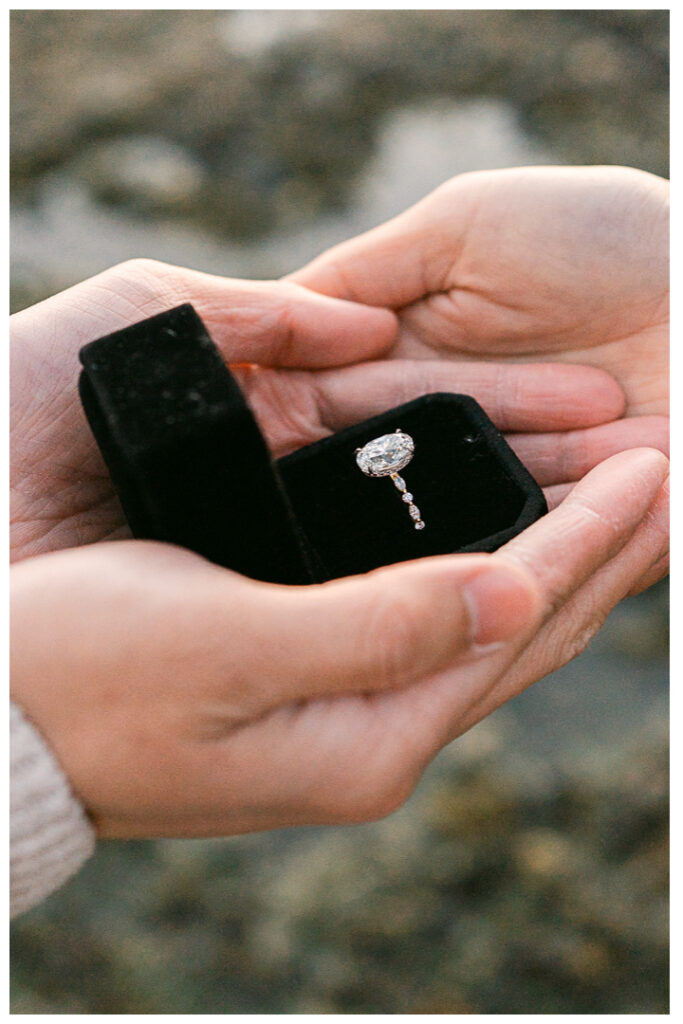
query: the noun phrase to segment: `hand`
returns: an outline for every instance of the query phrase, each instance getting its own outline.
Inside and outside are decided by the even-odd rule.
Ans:
[[[577,654],[635,578],[646,576],[666,547],[665,457],[649,449],[616,455],[587,476],[560,506],[494,555],[457,555],[417,561],[318,586],[291,588],[250,581],[172,546],[136,541],[104,544],[27,559],[12,568],[12,695],[46,737],[103,837],[222,835],[296,824],[361,821],[384,815],[404,800],[437,750],[506,700]]]
[[[529,374],[539,372],[537,363],[588,364],[606,370],[619,382],[626,396],[625,419],[582,432],[528,435],[528,425],[505,424],[507,430],[524,432],[508,439],[541,484],[565,489],[608,455],[639,444],[668,450],[668,263],[667,259],[668,183],[650,174],[620,167],[538,167],[465,174],[453,179],[397,218],[366,234],[334,248],[290,278],[328,295],[394,308],[399,316],[399,333],[392,357],[427,360],[423,378],[434,378],[434,357],[450,361],[452,378],[465,391],[485,360],[504,360]],[[499,395],[516,384],[499,369]],[[359,398],[355,411],[362,416],[364,401]],[[583,402],[578,389],[572,401]]]
[[[227,359],[237,362],[265,362],[280,365],[333,366],[383,353],[394,337],[396,320],[391,313],[319,297],[296,285],[223,279],[146,260],[134,260],[111,269],[12,317],[11,484],[11,548],[12,560],[66,547],[130,535],[107,472],[82,411],[77,390],[79,348],[89,341],[187,301],[193,302]]]
[[[135,260],[107,271],[13,317],[11,471],[12,517],[11,546],[13,560],[95,541],[128,537],[129,533],[107,472],[81,408],[76,388],[79,349],[84,343],[188,300],[194,304],[224,356],[236,373],[276,457],[410,398],[435,390],[468,391],[481,399],[503,430],[537,431],[539,445],[550,430],[578,430],[562,451],[582,452],[584,430],[620,416],[624,398],[618,386],[606,373],[592,369],[474,364],[462,368],[446,362],[377,360],[395,340],[396,316],[388,311],[321,297],[292,283],[232,281],[147,260]],[[330,367],[371,359],[375,361],[338,369]],[[543,452],[537,462],[547,464]]]

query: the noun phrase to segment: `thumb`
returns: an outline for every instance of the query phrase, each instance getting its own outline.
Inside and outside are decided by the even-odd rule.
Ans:
[[[370,693],[399,688],[446,668],[474,646],[506,640],[527,629],[540,617],[541,604],[536,584],[530,572],[517,566],[499,563],[482,554],[424,559],[317,586],[298,588],[259,586],[257,621],[263,625],[263,635],[253,646],[263,664],[252,668],[270,683],[263,700],[273,705],[295,700],[349,693]]]
[[[440,187],[396,217],[360,235],[334,246],[288,277],[292,281],[329,296],[398,309],[411,303],[430,293],[446,290],[446,281],[455,261],[461,252],[472,206],[470,193],[477,193],[476,175],[460,175]]]
[[[49,336],[62,351],[65,346],[75,353],[84,343],[186,302],[192,302],[227,362],[308,368],[337,366],[382,355],[394,341],[397,327],[395,315],[391,311],[324,296],[289,281],[250,281],[226,278],[146,259],[124,262],[12,316],[12,325],[16,346],[35,350],[43,362],[45,355],[45,323],[50,324]],[[71,362],[65,366],[71,374]]]
[[[395,340],[397,325],[394,314],[388,310],[319,294],[291,281],[244,281],[227,279],[181,268],[172,268],[188,300],[193,302],[227,362],[246,362],[269,366],[311,368],[339,366],[382,355]]]

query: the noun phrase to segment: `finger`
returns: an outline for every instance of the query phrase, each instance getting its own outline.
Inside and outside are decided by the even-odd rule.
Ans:
[[[536,680],[560,668],[582,652],[601,627],[612,610],[622,599],[632,593],[635,579],[637,586],[668,557],[669,532],[668,515],[669,487],[665,479],[635,531],[617,555],[609,560],[587,579],[546,623],[497,684],[470,710],[464,728],[469,728],[503,703],[519,693]]]
[[[528,589],[528,577],[505,582],[498,599],[480,602],[481,615],[487,614],[472,634],[471,600],[460,591],[484,564],[513,565],[529,571],[538,584],[547,617],[586,579],[623,546],[641,520],[668,470],[668,462],[659,452],[643,449],[619,454],[592,472],[553,513],[548,514],[493,556],[473,556],[430,559],[299,591],[269,587],[259,597],[260,619],[265,625],[264,637],[249,637],[255,652],[275,641],[279,652],[276,686],[271,679],[263,700],[271,693],[280,701],[343,692],[374,692],[395,689],[442,670],[475,644],[489,643],[523,631],[536,612],[532,588]]]
[[[380,355],[392,344],[396,333],[396,319],[391,312],[318,295],[290,282],[253,282],[215,276],[151,260],[142,259],[125,262],[21,312],[12,317],[13,333],[20,344],[35,348],[44,334],[44,323],[49,320],[54,344],[37,353],[44,360],[55,355],[54,348],[68,345],[75,353],[83,344],[185,302],[192,302],[227,361],[289,366],[334,366]]]
[[[396,692],[379,694],[374,703],[351,709],[349,736],[337,729],[339,750],[331,752],[335,779],[349,773],[349,755],[344,749],[345,740],[352,749],[359,731],[367,733],[369,754],[361,780],[372,810],[374,791],[379,793],[377,813],[386,813],[406,798],[427,763],[443,746],[539,678],[558,667],[557,657],[568,659],[602,621],[606,613],[623,595],[629,579],[655,557],[666,543],[665,484],[657,491],[661,475],[667,473],[666,461],[656,453],[640,452],[616,457],[612,470],[618,469],[619,482],[602,468],[593,474],[592,495],[585,494],[573,513],[591,529],[594,521],[588,499],[593,498],[596,509],[609,507],[609,500],[619,497],[630,509],[620,528],[620,552],[604,563],[579,587],[557,616],[552,616],[527,645],[528,633],[519,639],[523,653],[515,660],[514,642],[472,654],[470,659],[418,684]],[[547,560],[544,538],[538,535],[538,575],[543,579]],[[601,547],[604,560],[615,546],[610,537],[614,525],[607,523]],[[587,568],[575,551],[569,551],[577,583]],[[346,789],[360,806],[362,793],[350,786]],[[564,557],[564,547],[558,549],[556,536],[555,557]],[[641,515],[635,530],[630,526]]]
[[[262,772],[255,771],[248,788],[255,815],[251,829],[267,826],[258,815],[270,814],[271,827],[274,798],[288,809],[290,824],[293,805],[301,822],[350,821],[366,820],[389,813],[407,798],[425,767],[439,749],[534,682],[573,656],[600,625],[608,611],[623,596],[631,574],[639,572],[666,544],[665,484],[636,530],[617,555],[596,572],[538,632],[515,661],[515,644],[503,644],[447,671],[399,691],[381,693],[371,702],[349,697],[331,702],[312,702],[259,719],[253,728],[264,733],[261,749],[267,749],[274,766],[265,787]],[[238,731],[224,751],[224,770],[216,772],[218,752],[210,747],[202,767],[202,794],[212,793],[219,806],[227,806],[226,788],[252,766],[258,766],[261,752],[254,754],[253,732]],[[362,772],[358,770],[358,750],[363,750]],[[200,831],[209,834],[219,831],[210,824]]]
[[[506,437],[510,445],[541,486],[555,485],[579,480],[598,464],[621,451],[636,447],[656,448],[668,456],[669,448],[669,419],[663,416],[640,416],[615,421],[586,429],[568,431],[563,433],[525,434],[514,434]]]
[[[588,636],[586,622],[598,629],[607,611],[660,555],[663,543],[661,512],[651,514],[669,470],[667,460],[656,451],[640,450],[620,454],[592,472],[559,507],[502,548],[491,560],[519,560],[536,577],[545,606],[545,623],[529,641],[529,634],[521,635],[516,650],[514,643],[500,647],[468,664],[465,672],[458,666],[392,697],[391,706],[400,720],[409,717],[425,758],[433,756],[437,749],[461,734],[511,697],[569,660]],[[611,562],[618,579],[600,571]],[[641,529],[653,530],[644,544]],[[592,588],[593,577],[603,582]],[[510,665],[517,665],[510,676]],[[624,559],[616,561],[624,550]]]
[[[551,511],[559,506],[564,499],[571,493],[575,485],[574,483],[566,483],[543,488],[543,492],[548,506],[548,510]]]
[[[510,697],[556,667],[551,660],[558,650],[549,643],[549,626],[540,629],[532,656],[523,663],[524,654],[511,673],[506,671],[515,659],[515,644],[506,644],[465,662],[401,690],[379,693],[371,703],[352,699],[309,703],[294,709],[281,709],[280,716],[286,712],[284,750],[271,742],[267,747],[283,770],[274,769],[274,778],[282,781],[281,801],[295,793],[303,821],[364,820],[386,813],[403,802],[423,769],[440,747],[470,727]],[[633,494],[645,495],[640,513],[657,486],[664,460],[655,453],[637,452],[612,459],[619,471],[621,489],[603,467],[592,475],[595,494],[587,495],[584,487],[583,505],[577,505],[575,516],[591,528],[595,517],[589,513],[589,497],[606,504],[617,496],[629,506],[629,523],[637,514]],[[207,778],[219,780],[222,789],[255,761],[249,750],[247,732],[238,732],[227,750],[227,770],[216,775],[214,751]],[[619,554],[612,563],[627,577],[656,552],[661,541],[651,538],[648,551],[641,550],[637,566],[630,558],[634,547],[644,548],[637,529],[623,545],[624,561]],[[269,810],[273,807],[273,789],[259,793],[257,785],[250,788],[257,810],[260,802]],[[594,597],[579,590],[575,598],[587,618],[595,608]],[[544,538],[538,537],[539,574],[543,578],[547,559]],[[283,718],[276,715],[259,719],[255,727],[268,729]],[[604,558],[611,543],[612,523],[606,523],[602,546]],[[586,567],[573,550],[570,555],[580,578]],[[617,600],[624,583],[623,577],[607,602]],[[363,750],[363,773],[357,773],[358,749]],[[621,527],[622,539],[629,530],[626,518]],[[657,516],[643,516],[654,524]],[[520,641],[524,647],[529,632]]]
[[[290,276],[289,279],[326,294],[352,299],[359,302],[380,303],[399,308],[443,287],[453,265],[461,254],[477,198],[476,192],[459,186],[468,178],[463,176],[436,190],[403,213],[382,225],[332,248]]]
[[[249,362],[267,366],[312,367],[337,366],[377,356],[385,352],[395,339],[397,324],[394,314],[388,310],[323,296],[290,282],[248,282],[225,279],[192,271],[182,271],[188,301],[193,302],[219,348],[229,362]]]
[[[636,583],[631,588],[626,596],[636,596],[665,578],[669,572],[670,556],[668,550],[654,565],[650,567]]]
[[[314,383],[322,420],[331,430],[336,431],[377,414],[385,409],[433,392],[450,392],[470,395],[477,400],[500,430],[523,431],[556,431],[605,423],[623,415],[624,395],[616,381],[604,371],[588,366],[545,363],[531,364],[421,360],[393,360],[322,372],[316,375]]]
[[[535,655],[541,668],[553,671],[583,651],[617,603],[630,594],[635,581],[640,581],[653,570],[659,569],[668,557],[669,541],[669,482],[667,477],[663,482],[637,528],[619,553],[599,568],[572,596],[535,639],[529,650],[528,664]],[[541,656],[544,646],[546,652],[544,661]]]
[[[634,449],[614,456],[590,472],[572,491],[558,507],[501,548],[495,557],[509,559],[529,569],[538,583],[544,599],[547,614],[554,612],[588,578],[621,550],[646,514],[669,471],[668,460],[659,452],[652,449]]]
[[[516,634],[538,615],[539,605],[535,586],[523,568],[505,565],[489,573],[489,555],[425,559],[322,585],[297,589],[261,586],[253,594],[257,616],[249,613],[249,594],[241,612],[251,624],[248,637],[253,680],[261,680],[258,700],[266,707],[312,697],[390,691],[446,667],[474,644],[491,643]]]
[[[354,239],[334,247],[290,277],[322,293],[400,308],[424,297],[457,288],[460,300],[473,292],[487,292],[486,282],[501,281],[499,296],[513,314],[520,311],[535,292],[557,309],[555,335],[575,338],[576,324],[585,318],[589,345],[602,334],[605,325],[594,309],[619,308],[625,325],[643,296],[659,295],[666,284],[667,185],[663,180],[626,168],[527,167],[458,174],[394,219]],[[516,318],[518,336],[528,335],[528,317],[507,318],[506,326],[494,315],[490,324],[481,324],[481,331],[503,342]],[[625,222],[635,236],[640,228],[647,258],[643,258],[643,248],[623,246]],[[614,274],[614,258],[618,252],[621,272]]]

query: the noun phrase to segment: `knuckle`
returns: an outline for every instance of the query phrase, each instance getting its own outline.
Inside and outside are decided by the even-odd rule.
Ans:
[[[579,480],[592,468],[595,456],[591,436],[584,431],[571,431],[567,435],[557,434],[554,439],[560,458],[559,472],[560,478],[572,481]]]
[[[585,652],[592,640],[603,625],[604,617],[595,618],[595,620],[579,629],[570,639],[565,646],[563,652],[562,663],[566,664]]]
[[[413,362],[407,360],[402,362],[398,371],[396,391],[397,404],[402,404],[413,400],[417,396],[441,390],[435,373],[433,364],[428,360]]]
[[[588,614],[584,611],[580,619],[572,626],[565,622],[558,631],[554,644],[548,644],[549,649],[554,648],[556,654],[552,658],[552,672],[563,667],[585,652],[590,643],[602,627],[607,617],[607,610],[594,609]]]
[[[287,362],[296,336],[296,303],[301,301],[301,287],[287,282],[268,282],[268,291],[261,292],[261,300],[251,326],[251,331],[257,340],[267,336],[269,345],[273,350],[268,362]]]
[[[300,301],[308,296],[308,292],[303,286],[292,281],[282,280],[276,280],[271,282],[267,282],[267,287],[273,291],[273,293],[279,297],[283,305],[288,305]]]
[[[350,241],[338,244],[319,257],[315,263],[317,271],[316,279],[320,285],[324,280],[325,288],[319,289],[332,295],[351,300],[362,301],[362,292],[355,280],[353,272],[354,258],[354,241]]]
[[[576,468],[581,464],[583,457],[580,452],[581,440],[575,434],[571,435],[557,432],[550,435],[544,453],[548,472],[550,479],[556,479],[562,481],[574,481],[581,478],[581,472]]]
[[[646,443],[648,447],[656,449],[668,459],[670,452],[670,425],[668,417],[664,416],[653,416],[648,418],[647,423],[642,425],[649,427],[649,436]]]
[[[146,257],[134,257],[116,266],[113,270],[139,282],[147,281],[152,282],[162,278],[168,278],[174,270],[172,266],[161,261]]]
[[[149,305],[162,308],[175,305],[189,298],[182,268],[147,257],[134,257],[115,266],[105,273],[110,281],[123,283],[128,289],[133,288],[136,300],[142,313],[149,313]]]
[[[166,264],[161,261],[148,257],[132,257],[119,265],[120,267],[141,272],[154,273],[167,266]]]
[[[299,446],[310,442],[312,435],[325,436],[325,432],[320,422],[315,395],[307,380],[297,370],[281,371],[260,368],[245,378],[240,378],[244,383],[243,389],[246,393],[259,421],[268,426],[268,436],[272,448],[278,452],[290,451]]]
[[[517,408],[520,398],[517,376],[512,367],[499,363],[491,365],[488,371],[491,375],[490,399],[488,405],[487,412],[498,424],[502,419],[506,408]]]
[[[419,604],[408,596],[383,593],[373,601],[371,613],[365,617],[361,634],[367,653],[362,663],[367,665],[373,682],[373,689],[390,690],[398,688],[406,678],[407,671],[414,669],[413,656],[421,645],[422,633],[418,619]]]
[[[667,479],[662,486],[657,497],[647,512],[646,521],[661,545],[661,554],[668,552],[670,532],[670,510],[669,506],[670,496],[670,481]]]

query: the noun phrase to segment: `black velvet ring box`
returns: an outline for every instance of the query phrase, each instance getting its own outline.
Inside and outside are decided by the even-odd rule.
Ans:
[[[454,552],[493,551],[548,511],[542,491],[473,398],[454,394],[428,394],[274,461],[240,389],[192,306],[186,304],[90,343],[82,349],[79,390],[85,412],[108,468],[134,536],[178,544],[253,578],[289,584],[305,584],[358,573],[413,558]],[[365,477],[356,463],[355,450],[378,436],[400,429],[415,439],[414,457],[401,472],[426,524],[417,531],[391,479]]]

